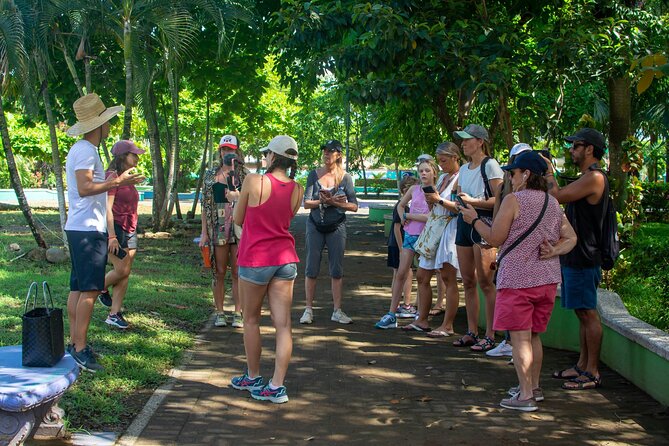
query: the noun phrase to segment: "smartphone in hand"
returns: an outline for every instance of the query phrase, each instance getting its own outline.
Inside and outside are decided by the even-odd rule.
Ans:
[[[468,207],[467,206],[467,205],[463,200],[461,196],[457,195],[455,195],[455,199],[460,206],[464,208]]]
[[[436,193],[436,191],[434,187],[432,186],[423,186],[422,188],[423,192],[427,194],[428,193]]]
[[[127,251],[126,251],[122,248],[120,246],[115,256],[120,259],[124,259],[127,255]]]

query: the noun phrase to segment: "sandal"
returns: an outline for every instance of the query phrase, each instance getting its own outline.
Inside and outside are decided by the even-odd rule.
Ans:
[[[453,332],[449,332],[441,330],[432,330],[431,332],[427,333],[427,336],[431,338],[449,337],[454,334]]]
[[[495,340],[487,336],[484,336],[479,342],[474,345],[473,344],[470,348],[471,351],[480,352],[485,352],[492,349],[495,345]]]
[[[453,346],[460,347],[472,346],[476,344],[478,340],[478,339],[477,335],[472,332],[468,331],[466,334],[459,339],[453,342]]]
[[[601,386],[601,376],[595,376],[589,372],[583,370],[580,376],[567,381],[562,384],[562,388],[566,390],[584,390],[593,389],[597,388]]]
[[[584,370],[583,370],[576,365],[565,369],[552,372],[552,378],[555,379],[571,380],[575,379],[584,374]],[[565,373],[573,369],[578,375],[566,375]]]
[[[413,331],[423,332],[427,333],[431,331],[431,328],[429,327],[424,328],[414,323],[412,323],[402,327],[400,329],[406,332]]]
[[[434,307],[429,311],[429,315],[432,316],[438,316],[445,313],[445,309],[442,307]]]

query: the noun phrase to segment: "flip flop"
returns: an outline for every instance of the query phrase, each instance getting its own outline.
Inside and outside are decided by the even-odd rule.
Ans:
[[[445,313],[445,309],[440,307],[435,307],[430,310],[429,313],[430,316],[438,316]]]
[[[552,379],[557,379],[570,380],[575,379],[582,375],[585,372],[576,365],[564,369],[552,372]],[[573,369],[577,374],[575,375],[566,375],[565,373]]]
[[[417,325],[413,323],[411,323],[401,328],[402,330],[407,332],[412,331],[424,332],[426,333],[431,331],[430,327],[424,328]]]
[[[449,337],[453,335],[455,333],[451,332],[448,332],[440,330],[433,330],[427,333],[427,337],[434,338]]]

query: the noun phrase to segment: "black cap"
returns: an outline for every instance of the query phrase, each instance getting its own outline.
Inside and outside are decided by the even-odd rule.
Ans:
[[[517,155],[513,162],[509,165],[503,166],[502,169],[508,171],[514,169],[521,169],[528,170],[533,173],[542,176],[547,172],[547,165],[545,161],[537,152],[531,151],[526,151]]]
[[[602,150],[606,150],[606,145],[604,137],[600,132],[594,129],[585,127],[578,131],[573,135],[565,137],[565,141],[572,143],[578,141],[583,141],[593,146]]]
[[[321,150],[326,149],[333,151],[342,152],[343,148],[341,143],[337,140],[332,139],[334,140],[329,140],[324,144],[321,146]]]

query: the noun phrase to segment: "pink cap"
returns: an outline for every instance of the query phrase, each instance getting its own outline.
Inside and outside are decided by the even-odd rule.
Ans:
[[[138,148],[135,143],[129,140],[120,140],[115,143],[111,151],[112,155],[121,155],[127,153],[133,153],[139,155],[145,153],[145,150]]]

